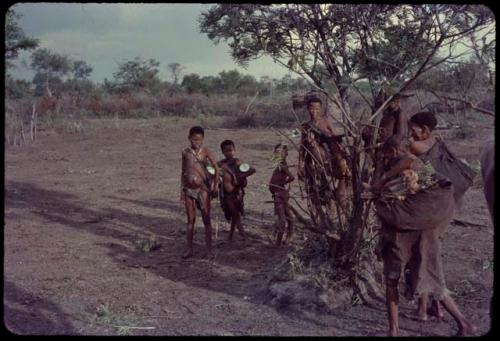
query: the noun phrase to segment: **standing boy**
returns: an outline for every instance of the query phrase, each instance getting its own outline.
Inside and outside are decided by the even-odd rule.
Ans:
[[[321,206],[326,206],[331,219],[334,213],[334,200],[337,200],[344,207],[346,194],[347,178],[351,175],[344,156],[344,151],[340,144],[341,140],[341,136],[336,135],[332,127],[322,109],[322,103],[319,98],[313,97],[307,102],[307,108],[310,116],[310,120],[302,125],[302,129],[301,146],[299,152],[299,167],[298,171],[299,179],[304,179],[306,192],[317,209]],[[338,180],[337,188],[331,189],[326,174]],[[324,215],[317,212],[321,225],[327,225]],[[319,186],[314,182],[314,177],[318,172],[321,178]],[[326,169],[326,173],[320,169]]]
[[[212,250],[211,237],[212,231],[210,217],[210,204],[211,198],[217,196],[217,187],[218,183],[219,169],[214,159],[208,149],[203,147],[204,131],[202,127],[194,126],[189,131],[189,139],[192,146],[182,151],[181,195],[180,199],[185,205],[187,216],[187,250],[183,253],[182,258],[187,258],[193,256],[193,242],[194,226],[196,215],[196,207],[200,209],[202,218],[205,228],[205,234],[208,259],[213,257]]]
[[[224,140],[220,146],[225,159],[219,161],[218,164],[222,171],[222,180],[221,189],[219,193],[221,205],[226,219],[231,222],[230,232],[228,239],[232,241],[235,228],[237,228],[244,241],[246,239],[242,224],[241,217],[244,213],[244,189],[247,184],[247,177],[252,175],[257,171],[252,167],[246,168],[247,164],[245,164],[239,159],[235,157],[235,145],[233,141],[229,140]]]
[[[270,180],[269,189],[273,197],[275,212],[278,219],[277,223],[276,246],[281,246],[283,236],[286,227],[286,239],[284,244],[287,245],[291,244],[293,240],[293,228],[290,209],[288,205],[289,195],[289,188],[288,184],[294,180],[293,176],[290,172],[286,160],[288,153],[287,145],[277,144],[274,149],[274,153],[279,159],[278,165],[275,169]]]

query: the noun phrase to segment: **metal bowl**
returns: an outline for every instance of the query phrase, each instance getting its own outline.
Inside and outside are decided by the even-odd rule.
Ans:
[[[214,175],[215,175],[215,168],[209,165],[206,167],[206,168],[209,174]]]
[[[250,169],[250,165],[247,163],[243,163],[239,166],[239,170],[242,172],[244,172],[244,173],[249,171]]]

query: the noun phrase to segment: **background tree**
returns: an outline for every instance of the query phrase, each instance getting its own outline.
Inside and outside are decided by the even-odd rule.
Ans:
[[[160,63],[154,59],[144,60],[139,57],[136,57],[132,60],[126,61],[118,65],[118,70],[113,75],[113,79],[116,84],[115,88],[124,91],[144,90],[144,91],[149,92],[157,90],[161,82],[158,76]]]
[[[5,58],[7,67],[11,67],[14,59],[18,57],[19,52],[24,50],[28,51],[34,49],[38,47],[39,41],[38,39],[29,37],[25,35],[24,31],[20,28],[17,21],[21,16],[20,14],[16,13],[13,8],[9,8],[7,11],[5,19],[6,19],[5,28]]]
[[[65,82],[65,87],[67,91],[72,92],[74,96],[76,96],[75,100],[78,102],[81,96],[88,95],[95,87],[93,82],[88,78],[92,74],[93,69],[86,61],[80,60],[72,61],[71,66],[71,71],[72,77]]]
[[[184,90],[191,94],[192,93],[201,93],[202,91],[202,84],[201,77],[197,74],[192,73],[188,75],[184,76],[182,81],[181,86]]]
[[[33,81],[36,84],[40,85],[43,78],[45,91],[49,97],[52,97],[52,89],[51,85],[62,83],[62,77],[68,74],[71,70],[72,63],[69,57],[51,51],[45,48],[39,48],[31,56],[32,61],[30,66],[37,72]]]
[[[171,63],[168,65],[169,71],[173,79],[173,84],[174,86],[178,86],[178,83],[182,73],[185,68],[185,67],[180,64],[175,62],[176,63]]]
[[[353,273],[360,256],[360,247],[368,216],[370,204],[361,199],[362,182],[368,181],[372,173],[368,172],[369,159],[362,151],[360,133],[364,123],[378,126],[381,113],[394,94],[404,91],[423,74],[442,63],[459,58],[454,49],[466,35],[479,32],[494,22],[494,16],[487,7],[474,5],[446,5],[304,4],[261,5],[256,4],[221,4],[212,6],[200,16],[200,30],[216,43],[222,40],[228,42],[234,60],[243,65],[264,55],[270,56],[275,61],[306,79],[321,93],[336,105],[341,114],[341,119],[337,120],[348,137],[347,156],[352,175],[351,186],[352,190],[351,207],[346,217],[347,224],[329,227],[340,236],[337,242],[330,243],[330,255],[335,266]],[[353,91],[358,92],[372,109],[372,115],[357,117],[349,108],[349,97]],[[362,93],[357,85],[362,81],[369,86],[369,94]],[[380,95],[389,92],[388,96],[380,102]]]

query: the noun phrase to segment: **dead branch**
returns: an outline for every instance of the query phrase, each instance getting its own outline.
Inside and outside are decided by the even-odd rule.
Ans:
[[[430,92],[439,99],[443,99],[453,101],[455,101],[466,104],[468,107],[474,110],[490,116],[495,117],[495,113],[489,110],[479,107],[470,101],[445,95],[440,95],[435,92],[435,91],[431,90]]]
[[[487,225],[482,224],[478,224],[463,220],[455,219],[453,219],[451,223],[456,225],[463,226],[468,227],[466,226],[481,227],[487,227]]]

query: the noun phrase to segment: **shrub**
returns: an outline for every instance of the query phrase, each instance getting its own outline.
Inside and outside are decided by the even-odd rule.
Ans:
[[[465,139],[472,138],[476,137],[476,131],[471,127],[465,126],[459,127],[461,128],[456,129],[453,136],[457,139]]]

